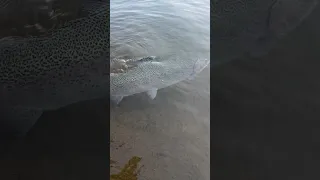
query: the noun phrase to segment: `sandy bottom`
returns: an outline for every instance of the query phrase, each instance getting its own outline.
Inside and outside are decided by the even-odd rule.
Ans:
[[[112,174],[118,173],[131,158],[142,158],[138,165],[141,171],[137,174],[138,180],[149,179],[173,179],[182,180],[193,179],[209,180],[209,144],[210,139],[209,106],[210,99],[209,78],[209,67],[195,79],[191,81],[182,82],[177,85],[159,91],[155,100],[149,100],[145,94],[125,98],[118,107],[112,106],[110,111],[106,100],[99,100],[75,104],[58,110],[44,113],[40,119],[26,137],[22,139],[1,144],[0,171],[0,179],[39,179],[43,180],[70,179],[82,180],[89,179],[107,179],[110,175],[107,169],[109,165],[108,151],[109,147],[109,133],[111,137],[110,154],[113,163]],[[109,116],[111,110],[111,119]]]
[[[184,180],[191,179],[210,180],[210,169],[210,146],[210,109],[209,68],[201,73],[196,79],[180,83],[175,86],[164,89],[159,91],[155,100],[149,100],[145,94],[138,95],[126,98],[118,107],[111,107],[111,158],[118,163],[121,168],[131,157],[136,156],[141,157],[139,179],[144,180],[150,179],[155,180],[171,179]],[[113,167],[112,172],[119,171]]]

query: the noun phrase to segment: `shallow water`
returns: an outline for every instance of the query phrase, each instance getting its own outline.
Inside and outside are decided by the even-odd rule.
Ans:
[[[209,134],[210,100],[209,68],[207,68],[193,80],[187,80],[171,87],[160,90],[155,100],[149,100],[145,94],[140,94],[124,98],[120,105],[111,107],[111,158],[121,167],[133,156],[141,157],[139,179],[178,179],[199,179],[204,180],[209,179],[209,155]],[[209,0],[192,1],[150,0],[138,0],[130,1],[116,0],[111,2],[111,14],[110,18],[111,24],[111,56],[115,59],[120,57],[129,58],[145,56],[179,56],[185,58],[210,58],[210,33]],[[118,170],[112,169],[110,172],[114,173]]]
[[[208,58],[210,51],[210,9],[209,0],[201,0],[196,2],[188,0],[189,1],[153,0],[137,0],[131,1],[116,0],[111,1],[110,12],[110,19],[111,57],[126,57],[158,55],[160,56],[169,55],[177,55],[187,57],[191,54],[199,56],[203,58]]]

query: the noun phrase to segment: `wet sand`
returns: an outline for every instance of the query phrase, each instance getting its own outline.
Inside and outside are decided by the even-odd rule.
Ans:
[[[320,138],[319,134],[320,106],[320,61],[320,28],[319,24],[320,10],[319,5],[314,13],[299,27],[280,43],[278,47],[267,56],[261,59],[241,59],[212,69],[211,80],[211,106],[213,110],[211,114],[212,132],[211,146],[213,155],[212,162],[214,179],[241,179],[250,180],[263,179],[272,180],[295,179],[315,180],[320,178],[318,171],[320,167],[319,158],[319,147]]]

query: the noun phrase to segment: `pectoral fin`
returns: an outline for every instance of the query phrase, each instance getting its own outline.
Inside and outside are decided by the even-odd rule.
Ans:
[[[157,94],[157,90],[159,89],[155,88],[152,88],[152,89],[146,92],[149,98],[153,100],[156,96]]]
[[[111,96],[110,99],[111,97],[111,101],[118,105],[122,100],[123,98],[123,96]]]

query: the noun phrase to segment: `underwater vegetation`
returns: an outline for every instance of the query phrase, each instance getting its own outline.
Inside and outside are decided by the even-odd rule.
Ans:
[[[140,168],[142,167],[138,168],[138,165],[140,161],[141,161],[141,157],[134,156],[125,164],[123,168],[119,168],[119,167],[113,165],[117,162],[110,160],[110,168],[113,167],[119,169],[121,169],[119,173],[115,174],[111,174],[110,177],[111,180],[138,180],[138,175],[140,172]]]

